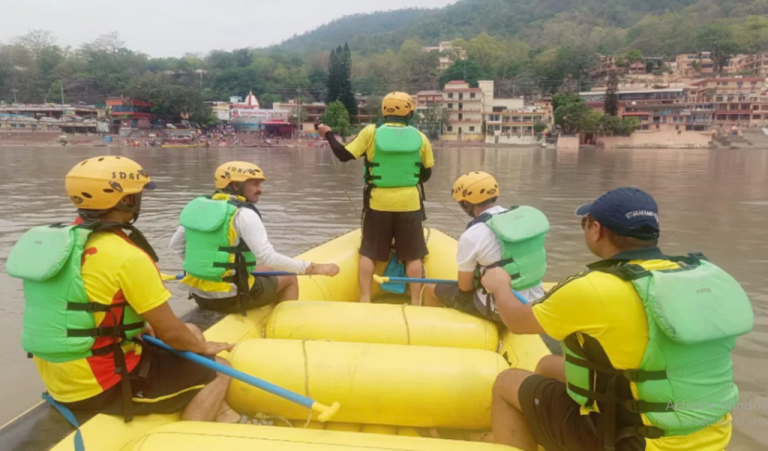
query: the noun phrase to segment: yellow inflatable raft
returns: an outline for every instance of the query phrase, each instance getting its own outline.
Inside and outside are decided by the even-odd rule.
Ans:
[[[298,256],[315,262],[335,262],[342,270],[336,278],[313,276],[300,277],[300,300],[250,311],[246,316],[229,314],[204,332],[209,340],[238,343],[233,353],[222,353],[235,368],[328,405],[338,401],[342,407],[330,423],[321,423],[306,409],[234,380],[226,400],[246,424],[228,424],[180,422],[178,415],[157,415],[138,417],[127,425],[120,417],[96,415],[81,427],[87,451],[148,451],[175,450],[196,451],[265,449],[282,451],[317,450],[500,451],[512,448],[468,441],[490,429],[491,390],[497,374],[511,366],[533,370],[540,358],[550,352],[538,336],[515,336],[483,320],[448,309],[409,306],[405,296],[386,293],[374,286],[374,304],[359,304],[357,277],[360,230],[355,230]],[[456,278],[456,240],[437,230],[425,229],[430,255],[424,260],[428,277],[448,279]],[[74,450],[72,433],[51,448],[57,451]],[[437,431],[451,439],[429,438]],[[0,444],[8,428],[0,428]],[[50,449],[22,446],[17,449]],[[383,273],[383,263],[376,272]]]

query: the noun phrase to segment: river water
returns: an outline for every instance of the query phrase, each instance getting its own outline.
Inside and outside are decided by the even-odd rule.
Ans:
[[[551,149],[435,149],[437,165],[427,188],[427,224],[458,237],[468,219],[450,197],[454,178],[469,170],[486,170],[499,179],[502,205],[527,204],[545,211],[553,227],[548,239],[549,266],[548,281],[556,281],[581,270],[594,259],[585,247],[579,220],[572,215],[575,208],[614,187],[630,185],[647,190],[659,201],[663,250],[674,255],[699,250],[736,277],[750,294],[756,315],[755,330],[740,340],[732,356],[743,405],[734,412],[735,432],[729,451],[767,448],[768,444],[768,296],[768,151],[755,149],[717,150],[604,150],[557,151]],[[0,425],[38,401],[42,386],[31,361],[27,359],[19,344],[23,306],[21,283],[5,274],[5,259],[19,236],[31,226],[73,219],[73,210],[64,192],[64,174],[80,160],[104,154],[125,155],[140,162],[158,184],[157,190],[145,196],[139,227],[158,250],[161,271],[178,272],[182,263],[167,247],[182,208],[194,196],[211,192],[214,168],[229,160],[246,160],[258,163],[268,176],[260,204],[271,240],[278,251],[292,256],[359,226],[362,166],[360,162],[340,163],[333,158],[329,149],[123,149],[7,147],[0,149],[0,286],[3,296],[0,307],[0,363],[4,369],[0,375]],[[173,309],[180,314],[194,306],[174,287]]]

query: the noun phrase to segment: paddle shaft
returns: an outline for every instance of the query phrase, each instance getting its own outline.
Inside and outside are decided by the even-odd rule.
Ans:
[[[458,280],[436,279],[419,278],[397,277],[381,277],[375,276],[374,278],[378,283],[387,282],[412,283],[423,283],[446,284],[458,284]],[[523,304],[531,303],[517,291],[513,289],[514,294]]]
[[[260,379],[232,368],[200,355],[187,351],[178,351],[157,338],[144,334],[141,339],[152,344],[194,362],[213,370],[219,372],[250,385],[311,409],[316,402],[307,397],[290,391]]]
[[[308,276],[312,274],[299,274],[291,272],[281,271],[261,271],[259,272],[252,272],[251,275],[256,276],[268,277],[271,276]],[[184,274],[180,274],[175,276],[175,280],[180,280],[184,278]]]

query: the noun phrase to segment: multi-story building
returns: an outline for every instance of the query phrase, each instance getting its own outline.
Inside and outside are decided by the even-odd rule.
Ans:
[[[310,103],[302,103],[301,108],[306,112],[306,116],[302,122],[297,132],[304,134],[315,134],[315,124],[319,123],[327,108],[327,104],[320,102],[312,102]],[[273,109],[278,110],[285,110],[289,111],[289,117],[295,117],[299,106],[296,99],[292,99],[284,103],[273,102]]]
[[[116,133],[125,134],[138,129],[150,129],[154,116],[151,111],[152,103],[126,98],[122,97],[109,97],[106,102],[107,111],[110,117],[110,128],[112,133]]]
[[[768,52],[759,52],[761,53],[738,55],[731,60],[731,72],[737,74],[750,75],[764,77],[768,78]]]
[[[430,47],[422,47],[423,52],[430,52],[435,51],[440,53],[438,69],[441,72],[449,68],[456,59],[461,60],[465,60],[467,57],[466,53],[462,48],[454,46],[450,41],[443,41],[438,44],[438,46]]]
[[[715,108],[714,124],[720,126],[732,126],[747,127],[763,120],[761,113],[753,114],[753,103],[757,103],[762,108],[760,99],[766,97],[766,79],[758,77],[743,77],[737,76],[726,78],[714,78],[699,80],[693,83],[690,97],[692,102],[714,104]],[[755,120],[754,116],[759,116]]]
[[[434,90],[432,91],[421,91],[417,93],[414,97],[416,104],[416,112],[422,113],[429,108],[433,106],[442,106],[444,101],[443,92]]]
[[[712,126],[715,107],[714,103],[703,100],[697,102],[688,98],[688,88],[668,88],[664,89],[629,90],[617,92],[619,99],[619,117],[635,116],[640,120],[640,130],[679,131],[706,131]],[[605,98],[605,91],[599,92],[585,92],[580,94],[593,109],[602,112]]]
[[[750,125],[762,128],[768,128],[768,93],[763,92],[759,95],[752,104],[752,116],[750,121]]]
[[[655,63],[664,61],[663,57],[644,57],[642,61],[635,61],[628,65],[621,64],[624,55],[608,55],[602,57],[599,65],[592,73],[592,77],[597,80],[605,79],[610,73],[614,71],[629,77],[636,76],[642,76],[648,74],[647,63],[651,62]]]
[[[483,123],[485,94],[481,88],[471,88],[468,82],[461,80],[447,82],[443,91],[443,102],[450,114],[450,118],[441,138],[445,140],[474,141],[482,141],[484,137]],[[493,93],[491,89],[491,97]]]
[[[713,123],[713,117],[715,108],[713,104],[694,104],[685,102],[674,104],[648,104],[641,106],[627,106],[619,116],[624,117],[635,116],[640,122],[640,130],[656,130],[665,131],[669,130],[682,131],[706,131],[710,129]]]
[[[666,105],[686,102],[686,88],[665,88],[662,89],[622,90],[617,91],[619,103],[619,109],[621,113],[624,107],[628,106],[659,105]],[[597,111],[602,111],[606,95],[606,91],[599,91],[581,92],[580,95],[591,108]]]
[[[697,78],[695,77],[710,75],[714,73],[714,62],[711,58],[711,52],[703,52],[699,53],[694,53],[678,54],[676,58],[676,69],[675,76],[682,78]]]
[[[535,107],[522,107],[511,110],[504,109],[500,111],[495,111],[486,115],[486,129],[487,131],[486,142],[498,144],[521,144],[532,143],[535,139],[535,124],[546,124],[548,120],[547,113],[545,110]]]

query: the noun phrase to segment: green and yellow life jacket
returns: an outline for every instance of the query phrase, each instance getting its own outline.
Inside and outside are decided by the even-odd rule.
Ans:
[[[487,267],[501,267],[512,277],[512,288],[516,290],[524,290],[540,285],[547,269],[547,260],[545,246],[545,238],[550,229],[550,224],[544,213],[534,207],[526,206],[515,206],[500,213],[492,214],[484,213],[468,224],[467,229],[479,223],[483,223],[491,229],[501,244],[501,260]],[[479,267],[476,276],[477,281],[481,276]]]
[[[242,239],[235,245],[236,235],[233,224],[236,212],[242,208],[248,208],[258,212],[253,206],[239,197],[218,193],[212,196],[198,197],[185,206],[180,217],[181,224],[185,229],[186,248],[183,267],[187,275],[206,281],[232,283],[237,287],[238,295],[246,295],[249,288],[249,274],[256,268],[256,258]]]
[[[606,449],[612,448],[619,439],[632,436],[651,438],[687,435],[717,423],[734,407],[738,400],[738,389],[733,380],[731,353],[737,337],[748,333],[753,328],[753,312],[747,295],[735,279],[699,254],[691,254],[686,257],[669,257],[681,268],[662,270],[648,270],[641,263],[598,269],[631,282],[642,300],[648,320],[649,341],[639,368],[623,370],[614,369],[596,339],[583,334],[573,334],[564,340],[566,377],[570,397],[588,410],[599,410],[605,417],[604,445]],[[628,425],[620,419],[639,418],[638,414],[644,414],[651,424]],[[634,399],[629,383],[635,384],[639,398]],[[618,422],[622,429],[616,431]]]
[[[88,299],[81,273],[81,267],[84,250],[89,237],[94,230],[105,230],[102,224],[82,225],[53,224],[34,228],[25,233],[12,250],[7,262],[7,271],[10,276],[23,280],[25,303],[21,341],[23,349],[31,355],[50,362],[59,363],[72,361],[96,355],[114,354],[116,369],[121,370],[124,392],[129,394],[124,401],[125,416],[127,421],[132,418],[130,404],[130,383],[121,346],[124,341],[133,339],[140,334],[145,325],[144,321],[127,302],[108,305],[92,302]],[[113,316],[112,326],[97,327],[94,315],[97,311]],[[94,349],[98,337],[113,337],[112,343]]]
[[[423,144],[421,133],[415,128],[411,126],[394,126],[385,124],[377,128],[375,132],[375,151],[372,161],[366,163],[364,170],[365,183],[384,188],[418,186],[422,166],[421,149]]]

